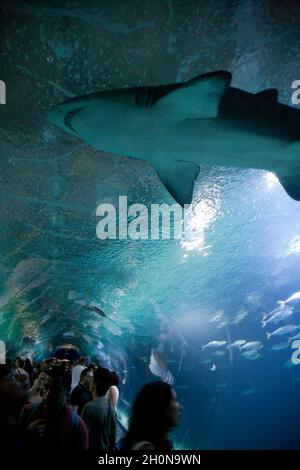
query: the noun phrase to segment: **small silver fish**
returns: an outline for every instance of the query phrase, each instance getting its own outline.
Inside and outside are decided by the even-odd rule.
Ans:
[[[243,357],[249,360],[256,360],[262,357],[261,356],[260,354],[259,354],[255,351],[247,351],[242,354]]]
[[[262,349],[263,346],[261,342],[259,341],[250,341],[252,342],[248,342],[241,347],[241,350],[245,351],[252,350],[257,350]]]
[[[248,312],[245,310],[240,310],[232,322],[234,324],[240,323],[243,320],[248,316]]]
[[[271,333],[269,332],[265,333],[267,334],[267,339],[269,339],[273,336],[279,336],[289,334],[299,329],[299,326],[295,325],[286,325],[286,326],[278,328],[278,329]]]
[[[230,348],[239,348],[243,346],[245,343],[246,345],[246,340],[242,339],[238,340],[237,340],[227,346],[228,350]]]
[[[273,346],[271,349],[275,351],[280,351],[291,347],[290,343],[288,342],[281,342],[283,343],[279,343]]]
[[[262,323],[263,328],[270,323],[272,323],[276,324],[283,321],[284,320],[289,317],[294,313],[294,307],[292,306],[286,305],[284,304],[279,307],[271,312],[263,318]],[[268,315],[270,315],[269,317],[268,319]]]
[[[68,332],[64,332],[62,335],[62,336],[67,337],[73,337],[75,336],[74,332],[70,331],[66,331]]]
[[[225,351],[216,351],[211,354],[216,357],[220,357],[226,354]]]
[[[218,322],[224,319],[224,311],[222,310],[218,310],[220,311],[217,311],[213,317],[209,320],[210,323],[217,322]]]
[[[211,348],[216,348],[224,346],[227,342],[223,340],[213,340],[215,341],[211,341],[204,346],[202,346],[202,349]]]
[[[295,340],[300,339],[300,333],[299,333],[293,337],[289,338],[289,342],[291,342]]]
[[[296,292],[290,296],[287,300],[283,301],[282,302],[286,304],[288,303],[295,302],[299,300],[300,300],[300,291],[298,291]],[[280,303],[281,303],[281,301],[277,302]]]
[[[50,319],[52,315],[50,314],[48,314],[44,316],[41,321],[40,324],[43,324]]]

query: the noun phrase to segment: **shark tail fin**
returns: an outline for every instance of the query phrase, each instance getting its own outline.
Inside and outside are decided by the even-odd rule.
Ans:
[[[267,337],[268,341],[272,335],[272,333],[268,332],[266,333]]]
[[[266,324],[267,326],[267,322],[264,318],[261,322],[262,324],[262,328],[265,328]]]

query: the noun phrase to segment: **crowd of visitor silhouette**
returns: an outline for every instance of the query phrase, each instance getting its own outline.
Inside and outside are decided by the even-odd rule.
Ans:
[[[119,375],[115,372],[87,362],[87,358],[82,357],[76,362],[64,359],[50,358],[38,364],[18,357],[15,361],[9,361],[5,364],[0,364],[0,450],[45,450],[54,449],[67,450],[116,451],[141,450],[168,451],[172,449],[172,443],[169,437],[170,430],[179,424],[181,408],[173,388],[165,382],[159,381],[148,383],[140,390],[133,404],[128,428],[120,434],[118,428]]]

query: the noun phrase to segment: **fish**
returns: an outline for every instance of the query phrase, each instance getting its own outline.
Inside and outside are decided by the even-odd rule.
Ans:
[[[224,311],[222,310],[218,310],[220,311],[217,311],[213,317],[209,320],[209,324],[210,323],[218,322],[224,319]]]
[[[283,343],[279,343],[273,346],[271,349],[275,351],[280,351],[291,347],[290,342],[281,342]]]
[[[259,341],[250,341],[252,342],[248,342],[242,346],[241,345],[241,350],[243,351],[256,350],[256,351],[263,348],[263,346],[261,342]]]
[[[270,323],[272,323],[276,324],[282,321],[291,316],[294,312],[294,307],[292,306],[287,305],[283,302],[279,307],[275,309],[269,314],[269,318],[268,319],[266,314],[261,323],[263,328]]]
[[[258,351],[250,350],[252,351],[246,351],[242,353],[242,357],[243,357],[249,360],[256,360],[260,358],[262,356],[256,352]]]
[[[279,301],[277,302],[281,305],[282,304],[287,304],[292,302],[294,303],[298,301],[299,299],[300,301],[300,291],[298,291],[296,292],[289,297],[289,298],[284,301]]]
[[[269,339],[273,336],[280,336],[292,333],[300,328],[296,325],[287,325],[282,327],[281,327],[271,333],[269,332],[265,333],[267,334],[267,339]]]
[[[93,344],[93,340],[89,335],[85,334],[82,336],[89,344]]]
[[[49,320],[52,316],[51,314],[46,314],[48,315],[43,316],[41,321],[40,324],[43,324]]]
[[[76,302],[78,303],[85,309],[96,313],[100,316],[106,318],[108,318],[106,314],[101,309],[96,306],[91,304],[87,304],[80,301],[81,302]]]
[[[211,341],[202,347],[203,350],[207,348],[216,348],[224,346],[227,342],[223,340],[214,340],[216,341]]]
[[[152,349],[151,352],[150,358],[150,362],[148,366],[152,374],[156,376],[161,378],[161,380],[169,384],[169,385],[173,385],[174,381],[174,378],[171,372],[168,367],[166,362],[161,352],[157,349]]]
[[[238,340],[237,340],[227,346],[227,349],[232,348],[239,348],[243,346],[245,343],[246,345],[246,340],[242,339]]]
[[[289,337],[289,342],[293,342],[292,341],[300,339],[300,333],[298,333],[298,334],[290,338]]]
[[[216,328],[219,329],[226,327],[228,325],[228,321],[229,320],[225,319],[222,321],[218,322]]]
[[[155,169],[162,183],[177,203],[183,206],[192,202],[194,183],[200,173],[200,165],[259,169],[274,172],[287,193],[295,200],[300,200],[300,110],[277,102],[278,92],[274,89],[269,89],[253,94],[231,86],[231,74],[227,71],[219,71],[197,76],[183,83],[164,84],[159,86],[137,87],[109,90],[70,99],[58,104],[48,111],[48,121],[101,151],[146,161]]]
[[[67,337],[74,337],[75,335],[75,333],[71,331],[66,331],[68,332],[64,332],[62,335],[62,336]]]
[[[231,323],[233,324],[237,324],[241,322],[243,320],[248,316],[248,312],[245,310],[240,310]]]
[[[212,353],[213,356],[218,357],[224,356],[226,354],[225,351],[216,351]]]

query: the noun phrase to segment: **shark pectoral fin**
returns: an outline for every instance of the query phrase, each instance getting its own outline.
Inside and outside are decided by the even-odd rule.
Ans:
[[[194,183],[197,177],[200,170],[200,167],[196,164],[192,162],[184,161],[174,161],[170,167],[166,168],[155,168],[161,180],[173,198],[182,206],[185,204],[189,204],[192,202],[193,194]]]
[[[290,175],[292,176],[279,177],[279,180],[281,184],[289,196],[293,199],[297,201],[300,201],[300,175]]]
[[[231,75],[229,72],[215,72],[194,78],[187,82],[180,85],[177,89],[173,89],[158,100],[155,105],[163,114],[167,113],[171,119],[180,120],[189,118],[200,119],[214,118],[217,117],[220,103],[223,96],[230,85]]]

